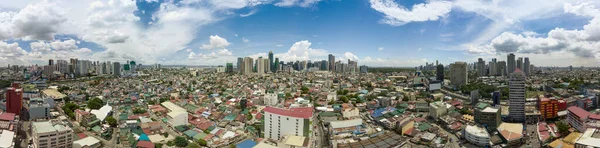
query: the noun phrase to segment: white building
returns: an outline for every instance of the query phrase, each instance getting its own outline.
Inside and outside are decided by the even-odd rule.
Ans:
[[[14,141],[13,141],[15,137],[15,133],[11,131],[7,130],[2,130],[2,133],[0,135],[0,148],[13,148],[15,145]]]
[[[53,125],[50,121],[43,122],[31,122],[32,126],[33,148],[49,148],[64,147],[68,147],[72,146],[73,140],[73,131],[70,127],[63,125],[57,124]]]
[[[270,106],[277,106],[279,101],[278,102],[278,98],[277,94],[271,93],[267,93],[269,94],[265,94],[264,99],[264,101],[265,105]]]
[[[102,146],[102,145],[99,140],[91,136],[89,136],[87,137],[73,142],[72,148],[98,148]]]
[[[337,96],[336,92],[329,92],[327,96],[327,100],[328,102],[333,101],[337,101]]]
[[[264,119],[264,128],[263,130],[265,138],[269,139],[280,140],[283,136],[290,135],[302,136],[309,137],[309,134],[312,128],[310,124],[312,120],[313,114],[313,107],[305,108],[294,108],[288,109],[276,108],[268,106],[263,110],[265,114]]]
[[[464,130],[465,139],[471,143],[480,146],[489,146],[490,144],[490,137],[488,133],[485,128],[469,125],[468,124]]]
[[[91,110],[90,113],[94,114],[100,121],[104,121],[107,116],[111,113],[112,109],[112,107],[107,104],[106,105],[102,107],[98,110]]]
[[[343,118],[347,119],[358,118],[360,117],[360,113],[358,108],[353,108],[349,109],[346,109],[342,110],[342,112]]]
[[[429,116],[434,117],[432,118],[437,119],[442,116],[446,114],[447,114],[447,110],[446,103],[440,102],[442,101],[437,101],[439,102],[433,102],[429,104]]]
[[[217,67],[216,70],[218,73],[224,73],[226,71],[226,67],[225,67],[219,66],[221,67]]]
[[[181,125],[187,125],[188,123],[188,118],[187,111],[183,108],[169,101],[166,101],[160,104],[170,111],[167,113],[167,117],[169,125],[173,127]]]
[[[526,87],[525,80],[525,75],[520,69],[516,69],[511,75],[510,73],[509,88],[509,118],[514,122],[525,122],[525,91]]]
[[[599,130],[595,128],[587,128],[585,132],[583,134],[575,143],[575,148],[587,148],[596,147],[594,148],[600,147],[600,138],[598,138],[600,135]]]

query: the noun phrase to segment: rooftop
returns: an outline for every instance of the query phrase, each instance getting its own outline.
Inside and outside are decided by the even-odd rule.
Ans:
[[[498,112],[499,109],[497,108],[487,107],[481,112],[494,113]]]
[[[485,128],[476,126],[469,125],[465,127],[466,132],[467,132],[478,137],[489,137],[489,135]]]
[[[46,121],[42,122],[32,122],[32,126],[34,127],[36,133],[46,133],[59,131],[66,130],[70,130],[70,128],[63,125],[58,124],[54,125],[49,121]]]
[[[575,106],[570,106],[572,107],[567,108],[568,111],[573,113],[580,118],[587,118],[590,114],[590,113],[580,108]]]
[[[287,137],[285,141],[285,144],[288,145],[302,147],[304,147],[308,145],[308,140],[310,139],[302,136],[292,136],[294,135]]]
[[[173,112],[178,112],[176,111],[184,112],[188,111],[183,108],[169,101],[166,101],[160,104],[162,105],[169,110]]]
[[[81,147],[87,146],[91,146],[97,143],[99,143],[101,142],[97,139],[91,136],[89,136],[87,137],[73,142],[73,144],[77,144]]]
[[[263,109],[263,111],[274,114],[292,117],[307,119],[312,117],[313,113],[313,108],[296,108],[286,109],[278,108],[267,106],[267,107]]]
[[[579,144],[587,146],[600,147],[600,138],[597,137],[598,133],[596,132],[600,132],[598,129],[590,128],[588,128],[579,139],[576,143]]]
[[[336,128],[352,127],[362,125],[363,123],[362,124],[362,119],[354,119],[350,120],[336,121],[331,121],[330,123],[331,127],[335,129]]]
[[[509,141],[516,140],[522,138],[523,136],[522,131],[523,133],[523,125],[518,123],[502,123],[497,129],[501,134],[503,137]]]

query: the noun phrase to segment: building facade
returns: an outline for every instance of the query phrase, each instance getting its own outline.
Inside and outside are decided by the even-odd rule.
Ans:
[[[23,89],[21,88],[19,83],[12,83],[12,86],[7,89],[6,92],[6,112],[11,113],[13,113],[17,115],[20,115],[22,109],[23,103],[22,105],[23,95]]]
[[[568,113],[567,114],[567,122],[574,128],[580,132],[585,132],[586,128],[586,123],[588,120],[590,113],[580,108],[575,106],[570,106],[572,107],[567,108]]]
[[[450,65],[450,84],[456,87],[460,86],[465,85],[468,83],[468,76],[467,67],[467,63],[463,62],[456,62]]]
[[[509,118],[514,122],[525,122],[525,102],[526,102],[525,98],[526,84],[525,85],[526,78],[524,73],[519,69],[517,69],[510,75],[509,86]]]
[[[471,143],[480,146],[489,146],[490,144],[490,137],[486,129],[484,128],[471,125],[467,125],[465,129],[464,130],[465,139]]]
[[[263,110],[265,114],[264,119],[264,137],[268,139],[279,140],[284,136],[289,135],[301,136],[310,137],[309,132],[312,128],[310,124],[312,120],[313,114],[313,108],[296,108],[286,109],[271,107],[268,106]]]
[[[73,130],[68,126],[57,124],[51,123],[52,122],[48,121],[43,122],[32,122],[31,128],[33,140],[33,148],[46,148],[71,147],[73,142]]]
[[[511,54],[508,54],[507,59],[507,69],[506,74],[508,75],[512,73],[516,70],[515,55],[513,53],[509,53]]]
[[[541,116],[541,119],[544,120],[554,118],[558,116],[558,110],[559,112],[558,105],[559,104],[557,99],[544,98],[540,98],[538,103]]]

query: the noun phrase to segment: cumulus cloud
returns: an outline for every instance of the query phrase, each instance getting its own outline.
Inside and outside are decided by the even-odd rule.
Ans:
[[[232,52],[226,49],[222,49],[218,51],[217,50],[217,55],[224,56],[231,56],[232,54]]]
[[[12,19],[13,35],[14,37],[21,38],[25,40],[54,40],[54,34],[58,32],[58,27],[67,20],[64,16],[64,12],[61,11],[58,6],[48,2],[42,2],[40,3],[28,5],[17,13]]]
[[[600,11],[592,5],[585,3],[578,4],[580,5],[565,4],[564,9],[566,13],[570,13],[593,18],[584,26],[582,30],[571,30],[560,28],[554,29],[548,32],[546,37],[542,37],[537,34],[534,34],[528,31],[518,34],[508,32],[504,32],[498,36],[491,40],[489,44],[479,46],[473,45],[467,47],[467,52],[475,54],[490,54],[511,53],[509,52],[528,54],[547,54],[555,52],[569,52],[576,56],[583,58],[600,58],[600,43],[597,42],[600,41]]]
[[[357,60],[360,59],[354,54],[350,52],[345,52],[343,56],[344,56],[345,59],[350,60],[354,60],[352,61]]]
[[[286,61],[294,61],[299,60],[301,61],[306,60],[315,59],[319,57],[324,57],[328,54],[326,50],[320,49],[314,49],[310,47],[313,44],[307,40],[304,40],[294,43],[286,53],[278,54],[275,55],[281,59],[279,60]]]
[[[370,0],[370,6],[375,10],[385,15],[384,19],[380,21],[382,23],[397,26],[403,25],[412,22],[436,21],[441,18],[446,16],[451,10],[452,6],[452,2],[442,1],[430,1],[426,3],[417,4],[412,6],[410,10],[401,5],[398,5],[395,1],[391,0]]]
[[[14,12],[0,12],[0,40],[2,40],[9,39],[12,35],[12,19],[16,13]]]
[[[76,41],[72,39],[68,39],[70,40],[60,41],[54,41],[50,43],[51,47],[55,50],[60,51],[70,51],[75,50],[79,47],[76,45]]]
[[[215,49],[224,48],[230,45],[230,43],[224,38],[220,37],[217,35],[211,35],[209,40],[209,44],[204,44],[199,48],[208,50]]]

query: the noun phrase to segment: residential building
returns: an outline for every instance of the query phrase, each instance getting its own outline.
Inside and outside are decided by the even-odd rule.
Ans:
[[[6,99],[6,112],[11,113],[13,113],[17,115],[20,115],[22,109],[23,103],[23,89],[21,88],[19,83],[12,83],[11,87],[7,88],[5,95]]]
[[[343,118],[348,119],[360,118],[360,110],[357,108],[345,108],[347,109],[342,109],[342,114]]]
[[[586,126],[586,122],[588,121],[590,113],[580,108],[575,106],[570,106],[572,107],[567,108],[568,113],[567,114],[567,122],[574,128],[580,132],[585,132],[587,127]]]
[[[240,57],[237,58],[237,63],[236,67],[239,72],[242,73],[243,73],[243,69],[242,71],[243,67],[242,69],[244,63],[244,59]]]
[[[327,96],[327,100],[328,102],[333,101],[337,101],[337,93],[335,92],[329,92]]]
[[[29,109],[29,118],[30,120],[41,119],[49,119],[50,117],[50,108],[51,110],[50,104],[43,99],[39,98],[32,98],[31,100],[30,98]]]
[[[97,139],[91,136],[88,136],[88,137],[81,139],[78,140],[73,142],[72,147],[75,148],[100,148],[102,145],[102,143]]]
[[[559,101],[556,99],[552,98],[540,98],[538,103],[541,116],[541,119],[544,120],[553,118],[558,117],[558,113],[559,109],[558,107]]]
[[[264,101],[265,105],[270,106],[277,106],[279,103],[277,94],[271,93],[266,93],[264,97]]]
[[[575,143],[575,148],[596,148],[600,147],[600,130],[596,128],[587,128],[583,134],[579,137]]]
[[[491,145],[490,142],[490,137],[486,129],[485,128],[471,125],[467,125],[464,130],[464,136],[467,141],[478,146],[487,146]]]
[[[187,125],[188,123],[188,116],[187,111],[183,108],[169,101],[166,101],[160,104],[165,107],[169,112],[167,114],[168,124],[172,127],[178,126],[181,125]]]
[[[450,84],[456,87],[460,86],[465,85],[468,83],[468,79],[467,64],[466,62],[456,62],[452,64],[450,64]]]
[[[437,119],[442,116],[448,113],[446,105],[448,105],[447,104],[441,101],[436,101],[438,102],[433,102],[429,104],[429,116],[434,117],[432,118]]]
[[[263,109],[264,113],[264,130],[263,128],[264,137],[268,139],[280,140],[284,136],[288,135],[305,136],[311,136],[309,134],[312,128],[310,124],[312,120],[313,114],[313,108],[292,108],[288,109],[278,108],[268,106]]]
[[[495,129],[500,125],[502,121],[501,118],[501,109],[498,107],[492,107],[485,103],[480,103],[473,109],[475,110],[474,117],[475,122],[482,125],[486,128],[490,130]]]
[[[525,75],[520,69],[516,69],[511,75],[510,73],[509,88],[509,118],[514,122],[525,122],[525,101],[526,103],[525,97],[526,85],[525,83],[526,79]]]
[[[254,61],[253,59],[249,57],[245,57],[244,59],[244,63],[242,67],[243,74],[248,75],[252,73],[253,71],[253,64],[254,66],[253,61]]]
[[[524,59],[524,63],[523,68],[526,75],[529,76],[530,72],[531,68],[530,70],[530,65],[531,65],[528,57],[525,57]]]
[[[49,121],[43,122],[31,122],[31,128],[33,140],[33,148],[48,148],[67,147],[71,147],[73,143],[73,130],[68,126],[60,124],[55,124]]]
[[[368,71],[368,66],[364,65],[360,66],[359,70],[360,68],[360,73],[367,73]]]
[[[487,75],[486,72],[486,68],[485,61],[481,58],[479,58],[477,64],[476,68],[477,70],[477,75],[479,76],[483,76]]]
[[[523,65],[523,58],[521,57],[520,56],[517,60],[517,64],[516,62],[517,67],[515,68],[519,69],[524,70]]]
[[[328,67],[329,69],[327,70],[331,71],[335,71],[335,56],[331,54],[328,55],[329,65],[328,63],[329,67]]]
[[[506,61],[498,61],[496,65],[496,69],[498,77],[499,76],[506,76],[507,74],[507,65]]]
[[[121,74],[121,66],[119,62],[113,62],[113,75],[117,77],[119,77]]]

